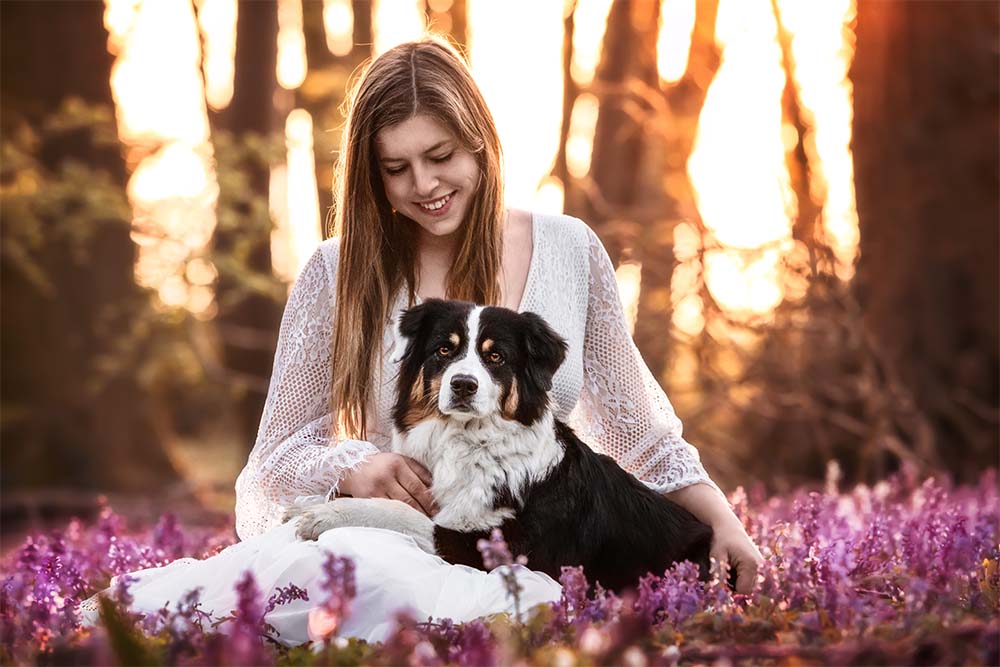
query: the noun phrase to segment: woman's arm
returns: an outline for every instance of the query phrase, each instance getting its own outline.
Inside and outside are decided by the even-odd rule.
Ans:
[[[579,405],[587,436],[622,466],[651,488],[668,496],[714,528],[712,555],[724,569],[733,564],[737,569],[737,592],[748,592],[753,587],[761,557],[722,493],[703,469],[697,450],[683,439],[681,423],[661,388],[644,363],[628,332],[612,263],[596,234],[589,230],[590,277],[587,320],[583,347],[584,383]]]
[[[717,565],[720,578],[726,581],[730,572],[735,571],[736,579],[735,584],[736,592],[744,594],[750,593],[756,580],[758,570],[763,561],[763,557],[746,532],[742,524],[731,508],[725,497],[714,487],[703,484],[694,484],[666,494],[668,498],[683,506],[703,522],[712,526],[714,533],[710,556]]]
[[[329,265],[324,254],[337,249],[320,247],[309,259],[292,289],[284,310],[269,389],[255,445],[236,483],[236,528],[241,540],[262,533],[279,523],[287,506],[304,497],[326,498],[333,494],[344,473],[360,466],[379,450],[371,443],[359,440],[346,440],[331,444],[334,432],[329,406],[331,382],[330,369],[330,351],[332,334],[333,290],[331,278],[337,267]]]

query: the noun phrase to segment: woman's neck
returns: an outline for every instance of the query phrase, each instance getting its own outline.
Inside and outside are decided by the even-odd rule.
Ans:
[[[417,294],[424,299],[434,297],[445,298],[447,290],[447,275],[453,263],[458,241],[457,234],[441,237],[422,232],[417,239]]]

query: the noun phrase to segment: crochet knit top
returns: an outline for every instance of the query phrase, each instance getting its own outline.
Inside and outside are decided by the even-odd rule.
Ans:
[[[665,493],[699,482],[715,486],[701,464],[697,450],[682,438],[682,425],[661,388],[647,368],[630,337],[617,286],[614,268],[598,236],[579,219],[564,215],[532,215],[532,257],[519,311],[537,312],[569,343],[566,358],[553,379],[554,415],[569,424],[586,444],[608,455],[652,489]],[[283,315],[268,394],[254,448],[236,483],[236,528],[242,540],[277,526],[288,504],[310,498],[321,500],[333,494],[342,475],[379,451],[389,451],[391,440],[391,416],[398,367],[394,318],[408,303],[403,289],[382,332],[383,348],[381,374],[376,380],[374,403],[368,410],[367,440],[336,439],[330,414],[331,346],[340,239],[332,238],[321,243],[302,270],[291,291]]]

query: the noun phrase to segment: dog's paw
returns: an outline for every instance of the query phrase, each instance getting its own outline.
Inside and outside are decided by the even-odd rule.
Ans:
[[[297,518],[296,535],[301,540],[315,540],[323,533],[334,528],[357,525],[351,522],[350,516],[339,507],[340,503],[335,501],[320,505],[304,508],[293,518]]]
[[[282,524],[286,523],[304,515],[306,512],[323,505],[322,503],[294,503],[294,504],[287,506],[281,520]]]

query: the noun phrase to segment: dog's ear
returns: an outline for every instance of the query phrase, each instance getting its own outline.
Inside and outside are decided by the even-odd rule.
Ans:
[[[422,303],[402,312],[396,320],[396,329],[398,336],[405,342],[403,351],[397,360],[402,360],[409,356],[413,351],[415,343],[419,342],[428,325],[442,309],[446,302],[439,299],[428,299]]]
[[[550,391],[553,377],[565,358],[567,347],[566,341],[550,327],[544,319],[534,313],[526,312],[521,315],[525,328],[525,345],[529,360],[528,369],[534,381],[545,391]]]

